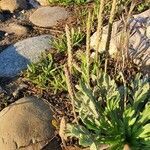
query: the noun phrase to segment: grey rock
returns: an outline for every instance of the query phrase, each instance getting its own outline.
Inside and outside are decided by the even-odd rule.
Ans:
[[[131,33],[129,39],[129,52],[130,56],[134,61],[134,62],[140,66],[145,66],[150,65],[150,9],[138,15],[134,15],[132,19],[131,17],[129,24],[130,24],[130,31]],[[110,50],[109,52],[111,56],[115,57],[115,55],[120,49],[120,41],[121,37],[123,34],[122,29],[123,25],[124,24],[120,21],[113,23],[112,36],[110,43]],[[105,49],[106,39],[107,41],[108,26],[104,26],[103,31],[102,40],[99,48],[99,52],[103,52]],[[96,32],[92,35],[91,40],[91,47],[94,48],[95,48],[96,42],[95,44],[96,38]]]
[[[150,34],[150,11],[149,9],[149,13],[147,17],[136,17],[131,20],[131,24],[130,28],[131,32],[129,42],[129,52],[130,56],[134,61],[134,62],[140,66],[145,66],[150,65]]]
[[[38,3],[36,0],[29,0],[29,2],[32,6],[32,7],[37,8],[41,5],[39,4]]]
[[[54,128],[51,124],[52,120],[52,113],[48,104],[44,100],[36,98],[37,97],[25,97],[8,106],[0,112],[0,148],[3,150],[14,150],[18,149],[33,150],[35,149],[38,150],[42,149],[47,143],[54,135]]]
[[[52,49],[51,48],[50,42],[51,36],[49,35],[42,35],[40,36],[29,38],[26,39],[16,43],[16,44],[10,46],[4,50],[0,53],[0,76],[3,77],[13,77],[19,74],[22,70],[27,68],[27,64],[29,64],[32,62],[34,63],[39,61],[39,57],[42,55],[40,54],[46,50]]]
[[[46,28],[54,26],[61,20],[64,20],[68,18],[69,14],[66,10],[65,8],[59,7],[52,7],[46,6],[48,7],[43,7],[39,8],[30,16],[29,20],[35,25],[41,27],[48,27]]]

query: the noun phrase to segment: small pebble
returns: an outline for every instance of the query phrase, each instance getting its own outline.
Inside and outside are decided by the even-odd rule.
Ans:
[[[16,19],[16,15],[12,15],[14,16],[12,17]]]
[[[25,12],[25,10],[22,10],[21,13],[24,14]]]
[[[8,36],[10,34],[6,33],[5,32],[5,36]]]

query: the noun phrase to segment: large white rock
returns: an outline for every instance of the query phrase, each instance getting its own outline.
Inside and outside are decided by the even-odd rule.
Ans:
[[[45,52],[45,50],[50,50],[51,48],[50,42],[51,36],[49,35],[42,35],[40,36],[34,37],[25,39],[25,40],[20,41],[15,44],[10,46],[4,50],[0,53],[0,77],[13,77],[19,74],[22,70],[27,68],[27,64],[30,64],[31,62],[35,63],[38,62],[42,52]]]
[[[40,99],[33,97],[26,97],[19,100],[7,107],[3,110],[0,113],[0,149],[3,150],[15,150],[19,149],[30,150],[35,150],[33,149],[39,150],[43,148],[52,137],[53,139],[54,133],[54,129],[52,125],[51,124],[52,118],[52,114],[50,110],[49,105],[41,99]]]
[[[150,9],[140,14],[134,16],[134,18],[130,19],[130,30],[131,32],[129,40],[129,49],[130,57],[138,64],[139,62],[143,64],[141,65],[150,65]],[[113,25],[112,35],[110,45],[110,52],[109,50],[110,55],[114,57],[116,53],[120,50],[119,48],[120,42],[119,42],[122,35],[122,27],[123,25],[121,21],[117,21],[119,22],[115,22]],[[107,40],[108,26],[105,26],[103,29],[102,41],[99,48],[99,52],[103,52],[105,50],[106,40]],[[95,49],[96,41],[96,32],[92,35],[91,40],[91,47]]]
[[[52,7],[46,6],[48,7],[43,7],[39,8],[31,15],[29,19],[30,19],[30,20],[34,25],[42,27],[51,27],[56,25],[60,20],[63,20],[67,19],[69,15],[65,8],[61,7]]]
[[[3,10],[7,10],[13,13],[15,11],[19,9],[26,9],[27,8],[27,4],[26,0],[0,0],[0,9]]]

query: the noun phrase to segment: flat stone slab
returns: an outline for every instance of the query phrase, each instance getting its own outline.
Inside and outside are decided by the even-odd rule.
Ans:
[[[15,44],[10,46],[4,50],[0,53],[0,77],[13,77],[17,75],[23,70],[27,68],[27,64],[30,64],[31,62],[35,63],[38,62],[42,52],[46,52],[44,51],[47,50],[51,49],[50,41],[51,37],[50,35],[42,35],[40,36],[34,37],[25,39],[25,40],[20,41]]]
[[[68,18],[69,14],[66,10],[65,8],[61,7],[52,7],[46,6],[48,7],[43,7],[39,8],[30,16],[29,20],[35,25],[41,27],[46,27],[46,28],[54,26],[61,20],[64,20]]]
[[[25,97],[21,99],[10,105],[4,109],[0,112],[0,149],[3,150],[18,150],[16,149],[32,150],[34,149],[39,150],[43,148],[47,143],[50,139],[54,137],[54,128],[51,124],[53,117],[52,118],[52,113],[49,106],[44,100],[36,98],[37,97]]]

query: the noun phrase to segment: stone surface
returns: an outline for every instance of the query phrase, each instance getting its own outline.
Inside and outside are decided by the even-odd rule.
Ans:
[[[0,21],[4,21],[5,20],[3,15],[0,13]]]
[[[27,8],[27,4],[26,0],[0,0],[0,6],[1,10],[7,10],[13,13],[15,11],[19,9],[26,9]]]
[[[32,6],[32,7],[37,8],[41,5],[39,4],[38,3],[36,0],[29,0],[29,2]]]
[[[40,3],[40,5],[44,6],[48,6],[50,3],[49,4],[48,0],[35,0]]]
[[[39,99],[35,97],[26,97],[17,101],[4,109],[0,112],[0,148],[3,150],[14,150],[18,149],[31,150],[35,149],[38,150],[42,149],[42,148],[54,135],[54,129],[52,125],[51,124],[52,118],[52,114],[50,110],[49,105],[41,99]]]
[[[34,37],[25,39],[25,40],[18,42],[15,44],[10,46],[4,50],[0,53],[0,77],[13,77],[19,74],[20,72],[21,71],[26,68],[28,63],[34,62],[34,63],[39,61],[39,57],[42,55],[40,54],[46,50],[49,50],[51,47],[50,42],[51,36],[49,35],[42,35],[40,36]]]
[[[28,33],[28,29],[25,27],[21,25],[15,23],[11,23],[6,27],[5,27],[2,29],[1,30],[6,32],[7,33],[11,34],[14,33],[14,34],[19,36],[26,35]]]
[[[134,18],[130,19],[130,30],[131,32],[129,40],[129,52],[130,56],[137,64],[147,66],[145,65],[150,65],[150,9],[140,14],[134,16]],[[118,52],[120,44],[120,42],[119,42],[122,35],[122,27],[123,25],[121,21],[119,21],[114,23],[112,32],[112,36],[110,44],[110,50],[109,52],[111,56],[113,56]],[[105,26],[103,29],[102,41],[99,48],[99,51],[102,52],[104,51],[107,37],[108,30],[108,26]],[[95,49],[96,34],[97,33],[94,33],[91,38],[91,47]]]
[[[69,15],[65,8],[59,7],[52,7],[46,6],[48,7],[42,7],[37,9],[30,17],[31,18],[29,18],[32,23],[37,26],[44,27],[51,27],[56,25],[60,20],[64,20],[67,19],[67,18]]]

